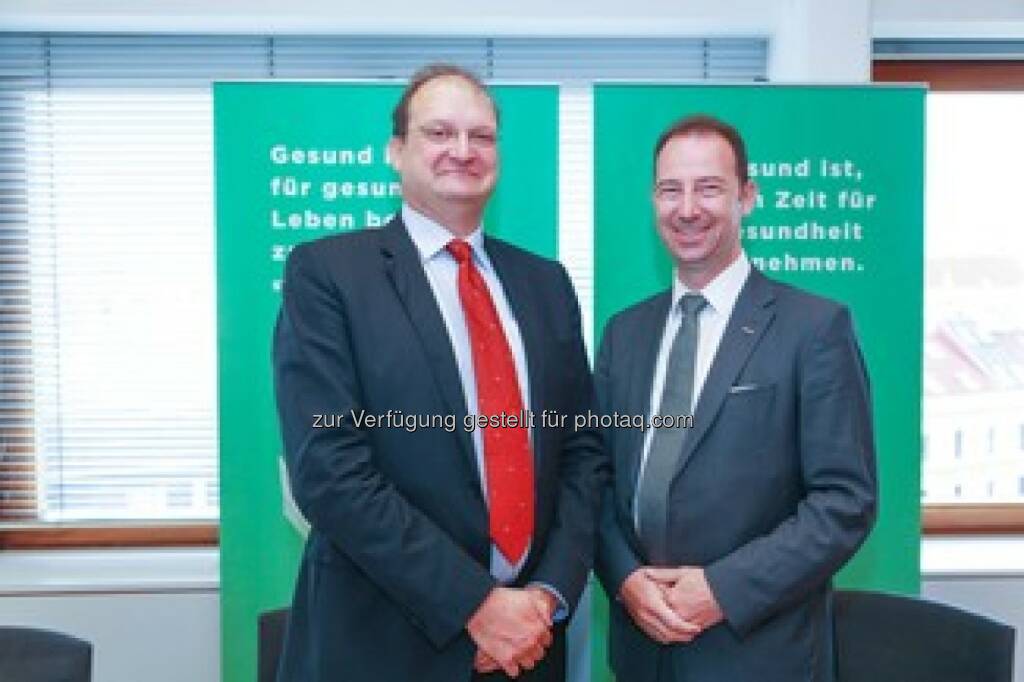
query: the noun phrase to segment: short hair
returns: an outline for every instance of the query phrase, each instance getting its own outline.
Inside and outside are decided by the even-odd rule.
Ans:
[[[415,93],[427,83],[435,79],[445,77],[455,77],[460,78],[469,83],[486,96],[492,107],[497,122],[499,112],[497,104],[483,81],[474,73],[462,67],[448,63],[431,63],[417,70],[411,77],[392,113],[392,136],[404,139],[408,132],[410,102]]]
[[[736,128],[722,120],[707,114],[695,114],[684,117],[673,124],[660,135],[655,146],[654,155],[654,169],[656,174],[658,157],[665,146],[673,138],[694,134],[699,135],[716,135],[724,139],[732,149],[736,166],[736,174],[742,186],[749,180],[747,151],[742,137]]]

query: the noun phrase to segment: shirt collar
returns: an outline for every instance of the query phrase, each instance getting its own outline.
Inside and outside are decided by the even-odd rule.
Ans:
[[[447,253],[446,247],[449,242],[456,238],[447,228],[412,208],[407,204],[402,203],[401,214],[404,225],[420,256],[422,263],[426,263],[442,253]],[[484,248],[484,240],[482,226],[478,225],[474,231],[462,240],[470,244],[476,263],[490,270],[490,263]]]
[[[676,271],[673,275],[672,300],[672,310],[676,310],[683,295],[690,293],[700,293],[705,297],[711,309],[718,313],[731,314],[731,311],[750,272],[752,266],[743,251],[733,262],[702,289],[698,292],[687,287],[679,278]]]

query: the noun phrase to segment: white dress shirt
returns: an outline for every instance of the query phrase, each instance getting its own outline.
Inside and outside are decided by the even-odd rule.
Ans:
[[[675,272],[673,278],[672,299],[657,355],[650,397],[648,416],[658,414],[665,384],[668,359],[673,342],[682,322],[682,315],[679,304],[680,299],[688,293],[702,294],[708,303],[698,314],[699,329],[694,371],[694,382],[690,412],[696,406],[731,314],[741,290],[752,268],[744,252],[740,256],[700,291],[688,289]],[[654,430],[649,428],[645,432],[642,455],[634,496],[634,524],[638,528],[636,497],[651,448]]]
[[[403,203],[402,219],[419,255],[444,321],[456,360],[469,414],[479,414],[476,384],[469,333],[458,291],[458,263],[445,247],[455,238],[450,231]],[[530,410],[528,366],[521,335],[501,283],[484,249],[482,228],[478,226],[476,230],[463,239],[470,245],[474,264],[487,286],[513,355],[524,409]],[[499,582],[508,583],[515,579],[525,562],[528,550],[516,565],[509,564],[502,553],[492,543],[490,572]],[[481,429],[473,429],[472,437],[483,495],[487,499],[485,462]]]

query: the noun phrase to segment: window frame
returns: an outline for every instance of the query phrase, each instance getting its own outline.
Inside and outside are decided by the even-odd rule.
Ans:
[[[219,547],[220,526],[216,523],[178,524],[170,525],[150,525],[138,523],[119,522],[107,525],[80,525],[46,524],[0,528],[0,550],[16,549],[21,550],[93,548],[198,547]]]
[[[872,63],[872,82],[914,82],[927,84],[932,92],[979,92],[1024,91],[1024,59],[958,58],[943,57],[930,59],[916,52],[912,58],[876,55]],[[982,504],[947,504],[922,504],[922,534],[927,535],[999,535],[1024,533],[1024,503]]]

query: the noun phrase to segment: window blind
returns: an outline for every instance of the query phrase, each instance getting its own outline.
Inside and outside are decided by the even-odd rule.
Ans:
[[[976,40],[947,38],[949,39],[874,39],[873,44],[873,58],[881,60],[1019,60],[1024,58],[1024,40]]]

